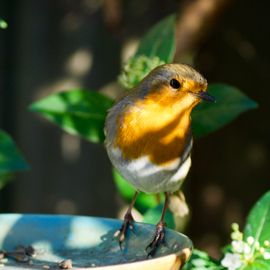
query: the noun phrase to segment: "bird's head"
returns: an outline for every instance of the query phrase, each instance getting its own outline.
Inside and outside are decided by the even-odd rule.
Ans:
[[[207,93],[207,82],[205,78],[193,68],[187,65],[179,64],[166,64],[158,67],[151,71],[142,81],[137,88],[137,93],[147,99],[149,99],[157,103],[162,104],[165,106],[173,106],[178,105],[184,108],[188,109],[188,108],[192,109],[196,105],[203,100],[212,102],[216,99]]]

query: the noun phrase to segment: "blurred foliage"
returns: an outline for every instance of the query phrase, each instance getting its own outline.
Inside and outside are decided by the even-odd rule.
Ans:
[[[70,91],[54,94],[34,103],[30,107],[31,111],[39,112],[41,114],[47,119],[58,125],[71,134],[78,135],[92,142],[102,142],[104,139],[104,135],[103,131],[105,118],[108,110],[112,105],[113,101],[105,96],[95,91],[87,91],[75,89]]]
[[[8,134],[7,135],[4,131],[0,130],[0,189],[2,188],[12,179],[14,172],[27,169],[28,167],[27,163],[25,161],[17,149],[14,143]],[[8,26],[7,22],[0,18],[0,29],[6,29]]]
[[[0,18],[0,28],[2,29],[6,29],[8,26],[7,22],[4,20]]]
[[[211,270],[215,270],[224,269],[224,267],[222,267],[218,261],[216,261],[210,257],[207,253],[196,249],[194,249],[192,253],[191,257],[187,264],[185,265],[183,269],[186,270],[207,270],[207,269]]]
[[[151,70],[160,65],[165,64],[159,57],[156,57],[150,58],[144,55],[139,55],[141,56],[131,58],[125,66],[124,64],[123,70],[118,79],[119,83],[126,89],[130,89],[137,85],[149,72]]]
[[[158,195],[154,194],[146,194],[142,192],[138,194],[135,204],[135,208],[140,212],[143,214],[150,208],[154,208],[154,207],[158,206],[159,203],[164,201],[164,195],[162,194]],[[113,176],[116,186],[118,190],[122,196],[126,201],[131,201],[135,191],[132,185],[127,182],[118,172],[117,170],[113,168]]]
[[[139,56],[144,55],[150,58],[158,57],[162,62],[169,63],[173,61],[175,50],[176,45],[175,40],[175,15],[172,15],[162,20],[151,28],[145,35],[142,39],[135,54],[135,58]]]
[[[22,156],[18,149],[17,149],[15,144],[11,138],[8,134],[1,130],[0,131],[0,188],[2,188],[12,177],[12,176],[15,172],[25,170],[29,168],[29,167],[25,160]]]
[[[264,241],[266,240],[270,241],[270,191],[269,191],[257,202],[251,210],[249,214],[247,219],[247,223],[244,230],[244,239],[246,239],[250,236],[251,236],[262,245],[263,245]],[[270,269],[270,265],[269,263],[269,267]]]
[[[149,208],[148,211],[145,212],[143,218],[143,222],[149,223],[152,224],[156,224],[159,222],[160,218],[160,214],[162,211],[163,207],[163,203],[160,204],[153,208]],[[168,210],[165,214],[165,218],[166,226],[172,229],[176,228],[175,227],[175,224],[174,217],[172,212]]]
[[[234,87],[224,84],[210,84],[208,88],[208,92],[216,98],[216,103],[211,103],[204,102],[200,104],[193,110],[192,115],[192,130],[195,137],[200,137],[217,130],[229,123],[240,115],[241,113],[251,109],[257,108],[257,103],[249,98],[238,89]]]
[[[246,224],[244,228],[244,234],[239,231],[239,226],[236,224],[232,224],[233,232],[231,236],[233,242],[223,250],[224,257],[221,261],[216,261],[209,257],[207,253],[198,250],[194,250],[191,258],[184,268],[184,270],[211,270],[226,269],[233,270],[237,269],[246,270],[265,270],[270,269],[270,195],[270,191],[269,191],[259,199],[252,208],[248,216]]]

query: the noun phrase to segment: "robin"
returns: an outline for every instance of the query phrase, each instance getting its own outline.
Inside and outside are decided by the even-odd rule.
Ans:
[[[133,219],[131,211],[139,192],[152,193],[165,193],[165,201],[160,220],[156,226],[156,230],[153,239],[146,248],[149,256],[153,256],[158,246],[164,241],[165,233],[165,225],[164,218],[168,203],[170,193],[179,189],[189,170],[191,163],[190,157],[192,146],[191,119],[190,115],[193,108],[203,100],[213,102],[214,98],[207,93],[207,82],[204,77],[190,66],[181,64],[165,64],[154,69],[134,88],[111,108],[107,116],[105,124],[105,133],[106,137],[105,144],[111,162],[124,178],[135,187],[136,191],[127,211],[121,228],[115,234],[119,239],[120,248],[128,229],[132,227]]]

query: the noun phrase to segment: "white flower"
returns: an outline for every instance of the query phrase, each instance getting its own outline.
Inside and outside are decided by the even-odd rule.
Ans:
[[[265,260],[269,260],[270,258],[270,253],[268,252],[264,252],[263,256]]]
[[[247,238],[247,242],[250,246],[251,245],[253,244],[255,240],[254,237],[250,236],[248,237]]]
[[[239,253],[243,253],[244,249],[244,242],[240,240],[236,241],[235,239],[233,242],[232,240],[232,247],[234,252]]]
[[[223,258],[221,262],[222,266],[226,267],[229,270],[235,270],[240,267],[241,267],[242,263],[241,258],[240,260],[240,255],[238,254],[226,253],[224,258]]]
[[[245,254],[249,254],[251,251],[251,247],[246,243],[244,243],[244,247],[243,252]]]
[[[236,223],[232,223],[231,227],[233,231],[239,231],[239,225]]]
[[[235,231],[231,233],[231,239],[234,240],[242,240],[243,238],[243,234],[242,233],[238,231]]]
[[[255,249],[258,250],[260,249],[260,244],[257,240],[255,243]]]

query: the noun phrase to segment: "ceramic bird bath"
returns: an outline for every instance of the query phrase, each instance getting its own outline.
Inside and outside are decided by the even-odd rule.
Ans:
[[[192,248],[192,242],[184,235],[166,228],[166,239],[165,244],[160,247],[156,253],[154,258],[147,258],[147,253],[144,248],[151,242],[155,226],[136,222],[134,230],[129,233],[121,251],[117,241],[113,236],[115,232],[121,225],[121,221],[112,219],[81,216],[49,215],[32,215],[10,214],[2,214],[0,217],[0,249],[4,251],[8,258],[1,261],[3,269],[11,270],[32,269],[59,269],[59,262],[66,260],[72,260],[72,269],[119,270],[130,270],[135,269],[146,270],[175,270],[181,268],[190,256]],[[30,254],[26,259],[19,257],[17,261],[15,255],[22,250],[23,247],[31,247]]]

